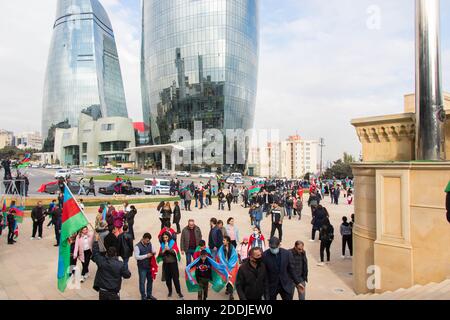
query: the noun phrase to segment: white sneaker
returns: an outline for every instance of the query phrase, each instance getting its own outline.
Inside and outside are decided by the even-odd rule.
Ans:
[[[42,240],[42,238],[40,237],[38,237],[38,240]]]
[[[87,279],[89,278],[89,273],[85,274],[84,278]]]
[[[309,242],[315,242],[315,240],[311,239],[310,238]]]
[[[86,279],[84,278],[86,277],[82,276],[80,282],[83,283],[84,283]]]
[[[318,263],[317,262],[317,266],[322,267],[326,265],[322,262]]]
[[[30,240],[35,240],[35,238],[33,237],[31,237]]]
[[[341,257],[342,259],[346,259],[347,257],[343,255]]]

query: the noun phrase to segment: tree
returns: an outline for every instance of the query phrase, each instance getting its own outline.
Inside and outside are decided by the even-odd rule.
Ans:
[[[353,156],[349,154],[345,153],[344,152],[343,158],[338,160],[334,162],[332,166],[326,170],[325,174],[325,178],[330,179],[336,178],[337,179],[344,179],[348,177],[348,178],[353,179],[353,175],[351,167],[351,164],[355,162],[355,160]]]

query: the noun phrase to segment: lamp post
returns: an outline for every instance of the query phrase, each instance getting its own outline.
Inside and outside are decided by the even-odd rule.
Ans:
[[[442,90],[441,72],[440,35],[440,5],[439,0],[416,0],[416,160],[422,160],[437,161],[445,159],[445,113],[443,105],[444,100]]]

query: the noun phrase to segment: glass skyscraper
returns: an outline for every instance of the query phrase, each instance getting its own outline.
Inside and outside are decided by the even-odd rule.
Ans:
[[[69,127],[78,126],[78,120],[81,112],[87,113],[95,118],[116,116],[128,117],[121,71],[113,30],[108,15],[98,0],[58,0],[56,17],[48,62],[44,92],[42,126],[42,132],[45,139],[51,126]]]
[[[153,144],[161,144],[170,143],[171,132],[179,128],[193,130],[195,121],[203,121],[203,129],[215,128],[220,130],[231,129],[248,129],[253,128],[257,87],[259,48],[259,0],[143,0],[142,65],[141,76],[144,120],[150,127],[151,140]]]

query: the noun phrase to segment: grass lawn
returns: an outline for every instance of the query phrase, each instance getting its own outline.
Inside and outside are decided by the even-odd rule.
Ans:
[[[101,175],[97,176],[93,176],[94,180],[97,181],[115,181],[117,175]],[[118,176],[120,177],[124,180],[137,181],[141,181],[145,180],[141,177],[135,176]],[[86,177],[85,180],[90,181],[88,180],[92,177]]]

